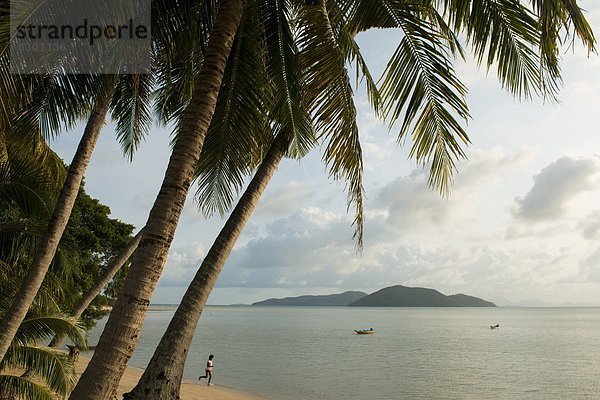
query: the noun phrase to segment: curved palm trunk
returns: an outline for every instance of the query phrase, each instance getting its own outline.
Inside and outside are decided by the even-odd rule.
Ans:
[[[111,89],[95,105],[89,118],[82,137],[67,174],[66,178],[44,237],[26,278],[19,290],[6,314],[0,322],[0,360],[2,360],[19,326],[23,320],[39,289],[47,272],[65,228],[69,220],[74,203],[78,194],[81,182],[90,160],[110,105]]]
[[[274,142],[247,188],[211,247],[184,296],[177,310],[142,376],[133,391],[124,395],[124,400],[178,400],[183,372],[189,348],[198,322],[207,300],[231,251],[285,153],[285,141],[281,137]]]
[[[194,173],[209,124],[213,115],[227,60],[245,5],[245,0],[223,0],[209,41],[202,69],[190,103],[184,113],[181,127],[158,195],[150,214],[139,246],[133,258],[130,270],[91,360],[70,397],[71,400],[104,400],[113,398],[128,361],[134,351],[153,291],[161,274]]]
[[[102,290],[111,280],[114,276],[122,267],[135,251],[140,242],[143,230],[142,228],[136,235],[113,261],[104,273],[86,293],[82,297],[79,302],[74,308],[70,316],[76,318],[80,318],[83,313],[94,299],[99,295]],[[59,347],[64,343],[65,337],[65,336],[56,335],[48,345],[50,347]]]

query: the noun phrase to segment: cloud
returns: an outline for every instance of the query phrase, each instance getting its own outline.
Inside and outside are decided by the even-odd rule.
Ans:
[[[270,205],[264,210],[267,218],[262,218],[257,228],[245,233],[247,237],[235,247],[216,285],[222,289],[243,288],[255,290],[271,289],[299,293],[312,293],[319,288],[346,290],[353,289],[369,291],[396,284],[433,287],[445,293],[463,292],[484,297],[497,295],[512,298],[532,296],[526,292],[534,286],[545,289],[581,282],[580,254],[561,241],[561,246],[525,243],[526,239],[503,241],[504,225],[498,225],[495,233],[485,221],[488,215],[481,212],[481,205],[487,206],[491,198],[495,198],[494,185],[504,187],[506,176],[510,177],[532,158],[532,149],[525,149],[509,154],[497,148],[487,151],[475,151],[463,170],[450,198],[444,198],[427,186],[427,172],[419,168],[382,186],[366,204],[365,247],[361,255],[357,253],[352,238],[351,215],[326,208],[295,204],[294,192],[306,193],[308,199],[314,188],[299,182],[289,182],[273,191]],[[167,270],[161,282],[162,286],[184,286],[190,281],[202,258],[201,252],[195,253],[193,248],[184,247],[171,251]],[[599,219],[587,218],[588,225],[570,231],[570,236],[592,235],[592,221],[600,223]],[[508,217],[507,204],[515,197],[510,192],[505,194],[503,202]],[[548,229],[548,236],[554,236],[557,231]]]
[[[347,230],[342,221],[335,221],[319,229],[307,219],[303,219],[305,225],[295,231],[307,234],[286,235],[280,234],[256,239],[234,253],[223,271],[217,287],[275,288],[284,289],[305,288],[304,294],[312,293],[315,287],[337,288],[341,291],[348,288],[369,291],[396,284],[415,286],[433,287],[445,293],[463,292],[484,297],[496,295],[523,297],[532,285],[544,287],[559,284],[578,273],[574,256],[567,248],[551,251],[527,248],[520,250],[478,245],[467,246],[451,244],[438,246],[426,242],[410,243],[381,242],[366,247],[361,255],[356,255],[351,241],[340,239],[339,230]],[[291,219],[299,223],[298,215]]]
[[[581,261],[581,270],[580,277],[579,281],[584,282],[600,282],[600,247],[598,247],[590,254]]]
[[[476,228],[489,218],[496,217],[491,214],[482,213],[481,210],[487,211],[491,204],[496,204],[497,199],[490,197],[495,185],[500,185],[505,177],[513,173],[531,160],[536,150],[525,148],[507,155],[502,149],[497,147],[486,151],[474,150],[470,156],[470,160],[459,165],[460,173],[457,174],[454,187],[448,197],[444,197],[428,186],[428,171],[424,169],[417,169],[382,186],[376,193],[372,201],[367,201],[367,215],[374,224],[370,232],[400,235],[413,235],[417,232],[426,232],[430,238],[433,232],[455,231],[456,226],[470,226],[468,231],[478,236],[485,234]]]
[[[596,210],[584,218],[580,223],[580,229],[581,227],[583,237],[589,240],[594,240],[600,238],[600,210]]]
[[[389,157],[393,152],[395,148],[386,148],[375,143],[366,141],[362,143],[362,148],[367,159],[375,158],[376,159],[385,159]]]
[[[447,207],[447,200],[442,198],[428,187],[427,180],[427,173],[422,170],[415,170],[408,176],[400,177],[384,186],[377,194],[372,205],[375,208],[387,210],[388,215],[387,220],[393,225],[398,227],[402,226],[406,227],[408,226],[429,223],[437,224],[442,223],[446,220],[450,211],[450,207]]]
[[[513,210],[513,215],[520,220],[541,221],[557,219],[565,215],[568,203],[581,193],[595,188],[598,182],[597,175],[600,170],[600,161],[598,156],[593,157],[575,159],[568,157],[562,157],[541,170],[539,174],[535,175],[533,187],[523,198],[515,198],[516,206]]]
[[[199,267],[206,253],[207,249],[203,243],[196,242],[192,242],[183,246],[170,249],[166,265],[160,280],[160,286],[186,286],[190,283]]]
[[[304,182],[292,180],[279,187],[271,192],[267,192],[260,201],[254,214],[261,216],[270,215],[282,215],[299,210],[303,206],[305,206],[312,201],[314,201],[315,195],[315,187],[311,184]]]

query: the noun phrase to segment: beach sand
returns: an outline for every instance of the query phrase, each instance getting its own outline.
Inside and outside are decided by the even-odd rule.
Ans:
[[[208,387],[205,380],[204,384],[184,381],[182,385],[180,396],[182,400],[265,400],[264,398],[239,392],[232,389],[222,387],[218,385]],[[136,385],[144,370],[132,367],[128,367],[120,383],[118,391],[119,398],[122,393],[128,392]],[[89,362],[89,358],[81,355],[77,364],[77,369],[76,371],[79,377]]]

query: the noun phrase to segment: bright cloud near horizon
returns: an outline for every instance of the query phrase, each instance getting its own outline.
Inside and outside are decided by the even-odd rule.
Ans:
[[[365,167],[365,245],[361,255],[354,250],[352,215],[347,213],[343,183],[329,179],[318,148],[301,161],[284,160],[232,253],[211,296],[209,304],[249,303],[271,297],[336,293],[348,290],[374,291],[395,284],[435,288],[447,294],[466,293],[501,303],[535,299],[550,303],[578,303],[600,305],[600,155],[600,132],[597,119],[600,114],[600,58],[578,47],[562,54],[563,88],[555,105],[536,98],[520,103],[500,87],[493,70],[487,73],[472,62],[457,62],[457,72],[469,89],[468,100],[472,116],[467,127],[472,143],[466,150],[468,160],[460,162],[451,194],[444,198],[427,186],[427,171],[407,159],[409,143],[396,144],[397,129],[389,130],[375,119],[361,90],[357,91],[356,100]],[[142,228],[162,181],[169,155],[169,129],[154,128],[130,164],[121,154],[111,124],[104,129],[86,176],[86,192],[111,207],[113,217]],[[218,216],[206,220],[197,209],[190,192],[162,277],[153,297],[153,303],[178,303],[224,221]],[[376,31],[363,34],[358,41],[373,71],[380,72],[398,40],[392,32]],[[81,132],[77,130],[63,135],[51,145],[67,162],[71,159]],[[589,0],[580,2],[596,34],[600,36],[600,4]]]

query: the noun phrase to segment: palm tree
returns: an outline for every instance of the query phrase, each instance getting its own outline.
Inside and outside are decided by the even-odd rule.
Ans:
[[[124,399],[179,399],[179,392],[185,363],[195,329],[209,295],[229,255],[264,191],[286,152],[288,139],[283,135],[276,139],[224,226],[203,261],[196,275],[187,290],[176,312],[137,385],[131,392],[124,395]]]
[[[6,312],[0,322],[0,360],[3,358],[18,328],[25,317],[44,279],[55,254],[77,196],[84,173],[90,161],[92,152],[98,138],[109,108],[112,88],[109,88],[109,93],[101,97],[94,107],[83,134],[82,139],[69,168],[66,179],[56,204],[55,210],[49,222],[46,233],[26,278],[19,289],[11,306]]]
[[[7,302],[15,296],[20,283],[24,278],[22,272],[26,272],[44,236],[48,218],[66,173],[62,160],[49,149],[42,137],[33,147],[28,138],[8,133],[0,135],[6,155],[5,160],[0,162],[0,258],[4,263],[0,269],[2,288],[0,292],[3,302]],[[48,274],[32,306],[37,310],[43,305],[40,312],[45,314],[64,311],[62,304],[71,303],[71,299],[77,295],[66,287],[71,278],[69,270],[73,267],[64,262],[78,257],[72,253],[74,247],[69,238],[63,238]],[[93,286],[81,297],[71,313],[71,318],[78,319],[90,303],[110,281],[129,258],[139,243],[139,232],[95,281]],[[57,347],[65,337],[56,335],[49,347]],[[7,304],[0,308],[3,312],[10,306]]]
[[[44,125],[47,133],[57,135],[62,121],[67,126],[72,126],[89,108],[90,98],[95,98],[80,143],[71,163],[53,214],[49,222],[43,241],[24,281],[12,304],[0,321],[0,360],[2,359],[15,332],[33,301],[44,279],[68,221],[84,175],[110,108],[117,122],[117,132],[125,152],[131,158],[149,124],[148,100],[151,86],[151,77],[142,75],[113,76],[99,77],[81,75],[72,77],[39,76],[21,77],[8,73],[8,45],[10,38],[8,32],[9,22],[4,14],[0,17],[0,42],[2,49],[0,53],[0,75],[12,78],[2,83],[2,99],[11,101],[3,102],[4,110],[8,110],[7,126],[18,132],[37,131]],[[29,87],[31,92],[23,95],[16,89],[20,86]],[[52,92],[47,90],[47,82],[54,83]],[[30,4],[32,11],[40,4]]]
[[[280,162],[286,154],[293,155],[290,149],[295,132],[302,131],[301,127],[294,127],[290,118],[283,129],[278,132],[251,181],[213,244],[189,287],[141,379],[133,390],[123,397],[129,399],[178,399],[180,386],[188,350],[199,319],[209,295],[230,253]],[[289,107],[306,110],[306,115],[314,114],[317,124],[332,137],[339,138],[345,137],[348,143],[358,134],[356,115],[349,78],[344,63],[353,55],[361,56],[352,52],[345,53],[338,43],[343,42],[346,48],[355,43],[344,35],[336,37],[324,3],[320,1],[316,6],[302,7],[298,12],[298,19],[304,28],[302,37],[288,45],[290,49],[296,48],[296,41],[302,49],[293,51],[289,61],[297,80],[286,84],[299,86],[300,96],[294,97],[292,102],[272,102],[275,109],[267,114],[281,118]],[[229,151],[214,151],[208,139],[200,159],[200,185],[199,196],[206,212],[226,210],[231,198],[231,191],[215,183],[232,181],[221,176],[223,164],[227,161],[231,170],[237,165],[247,166],[249,154],[246,150],[246,159],[240,164],[235,158],[222,156],[236,153],[234,148]],[[257,29],[256,21],[265,21],[265,25],[274,24],[267,29],[274,33],[270,39],[274,42],[290,42],[291,37],[281,33],[290,31],[289,22],[280,17],[290,11],[281,6],[262,10],[263,14],[253,18],[247,13],[239,31],[230,60],[230,70],[245,64],[238,52],[256,51],[256,47],[249,49],[240,48],[245,44],[243,39],[251,35],[247,30]],[[236,131],[236,125],[221,130],[221,120],[213,121],[210,132],[217,140],[227,136],[227,130]],[[228,105],[228,93],[236,83],[228,81],[233,77],[227,73],[218,105]],[[273,77],[282,76],[285,69],[283,65],[277,65],[277,61],[286,57],[277,57],[276,53],[266,59],[271,60],[270,71],[281,71]],[[284,81],[273,79],[273,93],[285,94],[290,92]],[[344,146],[359,155],[355,165],[362,171],[359,144],[350,142]],[[237,99],[243,98],[244,91],[240,89],[239,96],[231,96]],[[369,82],[370,76],[364,65],[363,70]],[[263,101],[268,104],[271,92]],[[377,92],[370,92],[376,100]],[[270,123],[276,127],[278,119]],[[309,130],[308,140],[313,136]]]
[[[178,134],[159,194],[151,211],[139,246],[133,258],[131,268],[121,293],[117,300],[89,365],[71,395],[70,399],[105,399],[114,396],[119,381],[135,346],[150,299],[163,267],[194,173],[207,130],[214,112],[223,75],[235,34],[243,13],[245,0],[224,0],[221,4],[209,39],[200,73],[189,103],[184,112]]]
[[[40,239],[44,233],[43,221],[48,219],[61,178],[57,179],[57,172],[64,177],[64,173],[56,170],[58,158],[41,141],[34,147],[23,138],[8,134],[1,134],[7,156],[0,164],[0,260],[0,316],[8,309],[22,277],[21,273],[34,255]],[[64,300],[62,278],[67,273],[69,266],[64,263],[63,251],[68,251],[62,242],[58,254],[53,263],[53,267],[26,318],[20,325],[0,365],[0,399],[49,399],[64,398],[74,386],[75,378],[72,361],[65,353],[46,348],[43,344],[54,334],[66,335],[77,345],[84,347],[83,330],[74,319],[68,319],[52,314],[56,304]],[[65,168],[59,163],[60,168]]]

